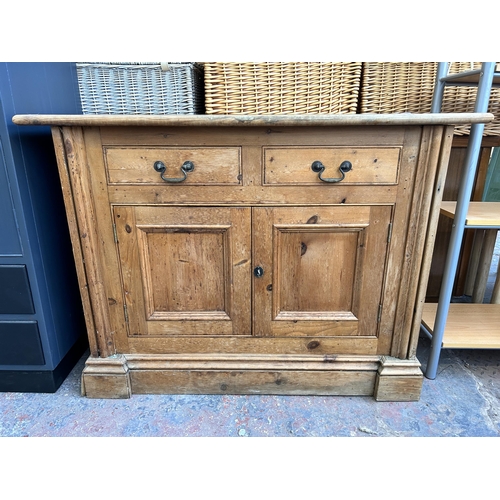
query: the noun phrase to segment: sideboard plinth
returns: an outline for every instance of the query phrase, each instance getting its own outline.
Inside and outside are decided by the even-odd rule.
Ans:
[[[102,358],[89,357],[82,374],[82,394],[90,398],[115,399],[129,398],[133,394],[205,394],[304,395],[373,396],[378,401],[415,401],[419,399],[423,378],[418,360],[403,360],[382,356],[340,356],[262,355],[216,355],[194,354],[158,355],[126,354]]]
[[[89,357],[86,362],[82,375],[81,387],[83,396],[99,399],[128,399],[131,395],[131,391],[130,372],[124,355],[117,355],[106,358],[101,358]]]
[[[380,361],[375,388],[374,397],[376,401],[419,401],[423,382],[423,375],[420,369],[420,363],[416,358],[412,359],[400,359],[387,356],[383,356]]]

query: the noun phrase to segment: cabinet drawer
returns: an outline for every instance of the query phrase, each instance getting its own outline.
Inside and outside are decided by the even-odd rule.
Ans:
[[[151,147],[146,148],[126,147],[104,147],[104,156],[109,184],[167,184],[212,185],[230,184],[237,185],[241,183],[241,156],[239,147],[193,147],[177,148]],[[183,180],[184,174],[181,168],[186,162],[191,162],[194,167],[192,171],[188,172]],[[161,161],[165,168],[163,172],[155,171],[154,164]]]
[[[322,178],[335,179],[341,178],[342,174],[339,169],[342,162],[349,161],[352,165],[352,169],[345,174],[345,178],[341,182],[345,184],[397,184],[398,178],[400,147],[376,148],[331,148],[301,147],[289,148],[263,147],[264,175],[264,183],[273,185],[280,184],[315,185],[323,183],[317,172],[312,170],[313,162],[319,161],[326,167],[321,174]]]

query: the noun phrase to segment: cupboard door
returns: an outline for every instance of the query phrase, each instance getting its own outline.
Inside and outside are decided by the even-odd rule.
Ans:
[[[250,259],[251,231],[250,227],[251,213],[249,208],[152,207],[144,206],[115,206],[114,212],[123,290],[129,334],[133,336],[247,335],[251,333],[250,301],[251,287]]]
[[[261,269],[259,277],[254,277],[254,335],[275,337],[286,336],[377,336],[379,319],[382,307],[384,282],[392,210],[392,206],[349,206],[320,207],[255,208],[253,214],[253,265]]]

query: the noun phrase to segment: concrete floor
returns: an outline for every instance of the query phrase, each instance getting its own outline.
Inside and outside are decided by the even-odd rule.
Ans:
[[[370,397],[271,396],[193,395],[133,395],[129,400],[97,400],[80,397],[80,376],[86,356],[84,356],[55,394],[18,393],[0,393],[0,436],[96,436],[150,436],[207,437],[308,436],[312,437],[353,436],[381,437],[398,436],[458,436],[495,437],[500,435],[500,350],[443,350],[437,378],[433,381],[424,379],[421,398],[418,402],[404,403],[388,403],[376,402]],[[425,338],[420,338],[418,356],[424,368],[428,353],[429,341]]]
[[[362,436],[369,437],[439,437],[443,436],[494,437],[500,436],[500,350],[458,350],[444,349],[441,355],[438,374],[435,380],[424,379],[421,397],[418,402],[404,403],[388,403],[376,402],[370,397],[273,396],[191,395],[134,395],[129,400],[94,400],[80,396],[80,376],[88,353],[84,355],[55,394],[19,393],[0,393],[0,437],[17,436],[76,436],[99,437],[105,436],[252,437],[264,436],[285,437],[295,436],[324,437]],[[424,372],[431,342],[423,336],[419,341],[417,356]],[[500,236],[497,242],[492,269],[497,269],[500,250]],[[490,280],[485,301],[491,293],[494,280]]]

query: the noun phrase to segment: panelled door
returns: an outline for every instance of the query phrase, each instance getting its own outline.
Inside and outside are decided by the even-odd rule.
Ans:
[[[118,206],[113,209],[121,268],[121,276],[130,336],[145,335],[249,335],[251,331],[250,303],[251,287],[250,269],[251,251],[251,214],[249,208],[207,208],[185,207]]]
[[[384,279],[388,247],[392,206],[351,206],[318,207],[254,208],[253,229],[253,265],[258,268],[259,277],[254,280],[254,336],[376,336],[382,303]]]

